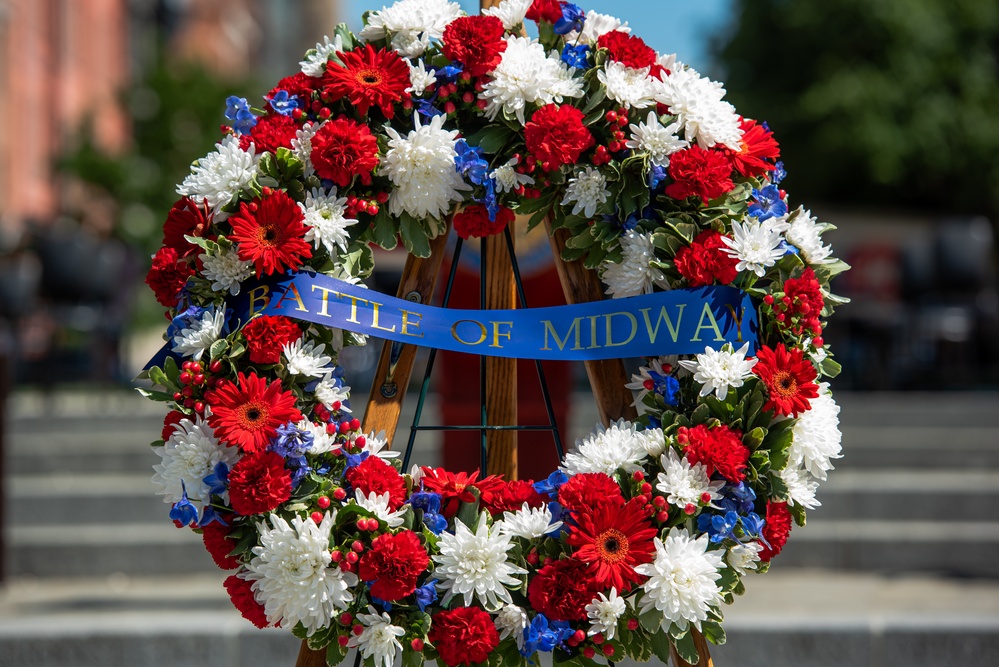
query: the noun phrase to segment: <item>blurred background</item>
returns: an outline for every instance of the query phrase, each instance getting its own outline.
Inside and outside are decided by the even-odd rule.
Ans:
[[[999,213],[999,4],[993,0],[593,0],[580,5],[624,19],[651,45],[724,82],[741,114],[769,122],[780,141],[791,199],[839,228],[825,237],[853,268],[833,285],[854,302],[838,311],[825,334],[845,372],[832,383],[843,406],[844,460],[818,494],[824,505],[777,560],[770,575],[749,582],[749,593],[728,611],[730,643],[716,652],[717,665],[999,664],[999,519],[999,356],[994,352],[999,333],[995,238]],[[0,0],[0,477],[3,525],[0,571],[0,665],[293,664],[296,643],[280,632],[256,632],[234,614],[218,584],[222,578],[191,534],[173,529],[148,480],[155,457],[144,445],[158,433],[162,410],[131,393],[128,382],[162,343],[163,314],[143,282],[177,183],[218,138],[226,96],[236,93],[255,102],[339,21],[359,29],[361,14],[382,2],[347,0]],[[548,369],[566,441],[583,436],[596,420],[581,368],[565,364]],[[535,306],[556,302],[559,293],[543,238],[517,241]],[[478,402],[462,403],[459,381],[470,361],[447,363],[429,418],[471,422]],[[345,354],[357,406],[363,406],[378,346]],[[459,465],[462,442],[420,441],[417,461]],[[403,257],[380,252],[372,287],[394,293]],[[522,421],[539,421],[533,369],[521,369]],[[520,460],[543,471],[551,467],[551,446],[523,441]],[[466,287],[474,295],[475,249],[463,259]]]

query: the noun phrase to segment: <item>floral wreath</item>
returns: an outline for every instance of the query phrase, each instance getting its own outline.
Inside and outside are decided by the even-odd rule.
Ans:
[[[764,572],[816,501],[815,490],[840,455],[839,410],[822,378],[839,372],[822,338],[823,321],[843,299],[829,292],[829,279],[846,269],[820,237],[831,226],[788,206],[777,142],[766,124],[743,118],[723,98],[725,89],[670,56],[659,55],[617,19],[555,0],[508,0],[473,17],[448,0],[403,0],[366,16],[358,36],[343,25],[306,54],[299,72],[280,81],[257,110],[237,96],[227,99],[225,135],[180,184],[147,280],[171,320],[165,336],[171,355],[143,373],[153,386],[143,394],[168,404],[153,480],[176,525],[199,532],[217,565],[234,573],[224,582],[235,606],[255,625],[286,627],[335,664],[356,647],[370,667],[437,659],[448,665],[536,663],[538,652],[554,652],[561,663],[585,666],[597,659],[669,660],[671,645],[687,662],[698,662],[692,627],[716,644],[724,641],[721,606],[743,592],[742,576]],[[649,358],[630,384],[641,415],[636,423],[619,421],[582,439],[547,479],[513,481],[424,467],[402,472],[383,435],[361,433],[337,359],[344,346],[365,344],[364,336],[267,314],[241,322],[226,306],[248,280],[296,271],[320,272],[358,285],[373,270],[372,244],[428,256],[431,239],[453,228],[464,239],[500,233],[520,213],[569,231],[562,256],[597,270],[612,298],[687,287],[730,284],[753,296],[761,323],[756,356],[730,344],[692,356]],[[539,39],[523,36],[524,19],[537,23]]]

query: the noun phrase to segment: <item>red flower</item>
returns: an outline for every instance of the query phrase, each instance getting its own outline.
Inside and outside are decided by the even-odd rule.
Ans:
[[[282,316],[263,315],[253,318],[243,329],[243,334],[247,341],[247,348],[250,361],[255,364],[275,364],[280,362],[283,347],[299,339],[302,333],[298,325],[292,319]]]
[[[423,474],[422,483],[426,491],[441,494],[442,514],[449,519],[456,515],[461,502],[475,502],[475,496],[472,492],[473,488],[478,491],[484,503],[491,502],[492,495],[500,490],[504,482],[499,478],[491,476],[478,480],[478,471],[468,474],[463,472],[453,473],[441,468],[422,467]]]
[[[304,214],[300,208],[284,191],[276,190],[272,194],[252,203],[241,203],[239,212],[228,219],[233,229],[231,238],[239,244],[238,255],[241,260],[254,262],[257,276],[281,273],[288,269],[298,269],[303,259],[312,258],[311,246],[301,238],[305,235]]]
[[[588,617],[584,607],[591,602],[597,590],[591,585],[593,580],[588,574],[588,564],[574,558],[559,560],[550,560],[537,573],[530,583],[528,589],[528,596],[533,610],[544,614],[549,620],[568,621],[583,621]]]
[[[588,564],[588,576],[598,590],[614,587],[622,594],[633,584],[641,581],[643,577],[635,572],[634,567],[653,561],[654,545],[653,540],[657,532],[648,519],[645,510],[645,504],[638,499],[633,499],[623,505],[617,506],[604,503],[591,510],[581,510],[574,515],[578,525],[569,532],[567,543],[578,548],[573,557]]]
[[[308,110],[312,94],[320,83],[319,79],[308,75],[300,71],[295,74],[281,79],[275,87],[267,93],[265,97],[269,100],[275,96],[281,90],[286,91],[289,96],[298,96],[298,109]]]
[[[383,49],[376,50],[369,44],[349,52],[339,53],[338,57],[342,64],[331,61],[327,63],[327,71],[322,80],[323,94],[333,101],[346,97],[350,105],[356,108],[359,116],[365,116],[371,106],[377,106],[387,118],[393,117],[395,103],[408,96],[406,90],[410,85],[409,67],[394,51]]]
[[[625,503],[619,485],[610,477],[603,473],[582,473],[573,476],[558,489],[558,502],[570,511],[578,513],[606,505],[618,507]]]
[[[251,141],[254,145],[258,154],[264,151],[276,153],[278,148],[291,148],[291,142],[295,137],[300,126],[292,117],[275,113],[271,113],[260,118],[250,131],[249,135],[241,135],[240,140],[240,146],[246,151]]]
[[[161,436],[164,441],[168,440],[172,436],[175,431],[174,426],[187,416],[181,412],[173,409],[172,411],[168,412],[163,421],[163,427],[161,432]]]
[[[189,242],[184,236],[203,237],[210,225],[206,205],[197,203],[191,199],[183,197],[174,204],[168,213],[163,230],[163,245],[175,249],[180,257],[187,257],[191,255],[200,253],[200,247]]]
[[[527,149],[540,161],[544,170],[551,171],[565,164],[576,164],[582,152],[594,144],[594,138],[590,132],[583,124],[584,115],[580,110],[568,104],[562,105],[548,104],[535,111],[525,126],[525,140]]]
[[[786,543],[792,528],[792,518],[786,502],[774,502],[768,500],[765,519],[765,525],[762,532],[762,536],[767,542],[762,544],[763,548],[759,554],[761,561],[768,562],[775,556],[779,554]]]
[[[598,47],[609,51],[609,56],[612,60],[620,62],[627,67],[635,69],[642,69],[646,67],[652,67],[656,61],[656,52],[639,37],[620,31],[615,30],[601,35],[598,39]]]
[[[295,405],[295,397],[292,393],[283,391],[279,379],[268,385],[267,381],[253,373],[245,376],[241,371],[238,375],[238,383],[227,382],[215,390],[211,402],[212,414],[208,420],[217,437],[231,446],[237,446],[244,452],[254,453],[264,450],[276,433],[278,427],[290,421],[299,421],[304,418]]]
[[[399,509],[406,501],[406,489],[404,479],[393,466],[387,463],[379,457],[371,455],[358,465],[346,470],[346,479],[355,489],[359,489],[366,495],[373,492],[379,495],[389,493],[389,506],[394,511]]]
[[[738,260],[723,251],[726,247],[721,234],[713,230],[707,230],[700,233],[689,246],[682,247],[677,253],[674,259],[675,265],[680,274],[686,278],[690,287],[698,287],[711,285],[717,282],[724,285],[733,282],[738,274],[736,268]]]
[[[729,151],[728,156],[732,166],[741,174],[748,177],[757,177],[773,169],[773,163],[780,155],[778,142],[774,139],[771,131],[758,124],[755,120],[741,119],[740,124],[743,133],[739,151]]]
[[[489,495],[488,500],[484,497],[482,505],[493,517],[508,511],[513,512],[522,509],[524,503],[533,508],[539,508],[547,504],[548,497],[539,493],[535,490],[531,481],[527,480],[502,481],[502,487]]]
[[[456,18],[444,29],[442,51],[446,57],[464,65],[464,71],[474,77],[481,76],[489,73],[499,64],[507,45],[503,37],[505,29],[501,20],[494,16],[475,15]]]
[[[558,0],[534,0],[531,6],[526,13],[526,19],[539,23],[543,21],[553,24],[562,18],[562,3]]]
[[[311,159],[318,175],[322,178],[331,180],[340,187],[347,187],[357,175],[370,182],[371,172],[379,163],[377,141],[367,126],[345,118],[327,121],[311,139]]]
[[[717,471],[727,480],[733,482],[739,482],[745,479],[744,471],[748,464],[750,451],[742,442],[742,434],[724,423],[710,428],[704,425],[699,425],[692,427],[679,427],[677,434],[678,441],[684,448],[684,453],[692,464],[700,463],[706,466],[709,477]]]
[[[666,187],[665,192],[668,196],[681,200],[694,195],[700,196],[703,204],[732,190],[734,185],[731,179],[732,166],[723,154],[717,151],[706,150],[695,144],[670,156],[669,175],[674,182]]]
[[[283,457],[271,450],[244,455],[233,467],[228,476],[230,505],[237,514],[245,516],[260,514],[271,511],[290,498],[291,492],[291,473],[285,469]]]
[[[782,415],[795,417],[811,408],[809,400],[818,396],[818,388],[814,381],[817,375],[816,369],[810,361],[804,359],[802,350],[795,348],[789,350],[782,344],[775,349],[763,345],[757,352],[758,361],[752,369],[767,387],[769,398],[763,409],[772,410]]]
[[[449,667],[455,667],[460,664],[469,665],[484,663],[499,643],[499,634],[489,614],[479,607],[458,607],[452,610],[443,610],[434,615],[428,638],[434,645],[440,655],[442,661]]]
[[[500,206],[494,221],[490,221],[487,208],[481,204],[476,203],[469,205],[453,216],[453,223],[456,233],[463,239],[484,237],[501,233],[506,226],[515,220],[515,213],[507,207]]]
[[[204,527],[202,536],[205,547],[218,567],[224,570],[237,569],[240,565],[238,559],[229,555],[236,545],[233,541],[227,538],[230,532],[231,528],[213,521]]]
[[[784,328],[791,329],[797,336],[806,331],[818,336],[821,332],[819,317],[824,306],[824,295],[811,267],[807,267],[799,278],[791,278],[785,281],[783,289],[788,302],[782,300],[774,303],[774,310],[785,315],[784,320],[779,322]]]
[[[364,582],[374,582],[371,586],[371,594],[380,599],[388,601],[397,601],[415,592],[418,577],[426,570],[429,564],[429,557],[416,534],[408,530],[404,530],[396,534],[388,533],[381,535],[374,540],[370,549],[365,552],[359,563],[358,575]]]
[[[195,272],[187,262],[183,262],[174,248],[164,246],[159,249],[153,258],[151,267],[146,277],[145,282],[154,292],[156,300],[165,307],[172,308],[177,306],[180,293],[190,276]]]
[[[265,628],[269,626],[263,606],[257,602],[251,589],[251,583],[233,574],[225,580],[223,584],[230,597],[235,608],[248,620],[258,628]]]

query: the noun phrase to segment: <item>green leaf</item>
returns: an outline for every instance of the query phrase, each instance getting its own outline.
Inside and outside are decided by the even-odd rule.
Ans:
[[[761,427],[757,427],[744,435],[743,442],[751,451],[755,451],[762,443],[767,434],[767,430]]]
[[[512,129],[507,126],[502,124],[494,125],[490,124],[467,138],[468,145],[476,146],[482,149],[484,153],[492,154],[496,154],[502,151],[506,144],[513,138],[515,134]]]
[[[422,651],[414,651],[407,647],[403,649],[402,658],[402,667],[420,667],[424,664],[424,659]]]
[[[661,630],[652,635],[651,646],[652,650],[656,657],[666,665],[670,664],[670,640],[667,634]]]
[[[782,431],[776,439],[769,443],[769,455],[771,467],[778,470],[783,469],[787,464],[790,446],[793,439],[793,429],[787,428]]]
[[[340,23],[335,27],[334,34],[336,36],[340,36],[342,41],[342,52],[346,52],[352,50],[354,47],[354,41],[353,34],[346,23]]]
[[[796,526],[802,527],[806,525],[806,507],[796,503],[793,505],[789,505],[789,509]]]
[[[839,375],[842,369],[840,364],[830,357],[826,357],[819,365],[822,374],[830,378],[834,378]]]
[[[413,217],[404,212],[400,218],[400,229],[404,246],[409,253],[418,257],[423,258],[429,257],[431,253],[429,241],[427,234],[422,225]]]
[[[678,653],[683,660],[692,665],[696,665],[699,662],[700,658],[692,632],[688,632],[676,641],[675,646]]]
[[[653,608],[639,615],[639,619],[641,626],[651,633],[655,633],[659,631],[663,617],[662,613]]]
[[[469,490],[477,499],[473,502],[462,502],[459,507],[458,513],[456,519],[465,524],[472,532],[476,531],[480,518],[478,511],[479,502],[478,504],[479,492],[472,486]]]
[[[328,666],[331,667],[335,667],[343,661],[347,654],[347,648],[339,646],[338,642],[334,641],[327,646],[325,659]]]
[[[726,643],[726,634],[721,624],[713,621],[704,621],[702,624],[702,633],[707,640],[716,645],[722,645]]]
[[[168,378],[161,368],[153,366],[149,369],[148,374],[149,379],[153,382],[153,384],[169,388],[171,385]]]
[[[209,352],[209,357],[213,360],[221,358],[230,345],[226,339],[219,339],[212,343]]]

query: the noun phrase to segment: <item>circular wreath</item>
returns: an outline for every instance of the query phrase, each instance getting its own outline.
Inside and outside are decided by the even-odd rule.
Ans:
[[[716,644],[724,641],[721,607],[743,591],[742,576],[765,571],[815,501],[815,489],[839,455],[838,409],[822,379],[839,371],[822,338],[823,319],[843,300],[829,293],[829,279],[846,268],[821,240],[826,226],[801,207],[789,210],[777,143],[766,124],[740,117],[723,98],[725,89],[670,56],[659,55],[617,19],[554,0],[507,0],[475,17],[447,0],[405,0],[367,15],[358,36],[343,26],[305,55],[299,72],[278,82],[259,111],[237,96],[227,99],[225,136],[180,185],[147,281],[172,320],[165,336],[172,355],[145,374],[154,386],[146,395],[169,404],[153,479],[176,524],[199,532],[217,565],[234,573],[224,582],[235,606],[255,625],[288,627],[334,664],[356,646],[369,665],[438,659],[450,667],[495,660],[524,665],[553,650],[561,661],[588,666],[594,658],[668,659],[671,644],[690,663],[698,660],[691,627]],[[732,285],[754,296],[761,324],[758,352],[728,345],[686,358],[650,358],[628,385],[642,414],[637,423],[618,422],[582,438],[548,479],[514,481],[423,467],[403,472],[383,436],[361,433],[337,359],[343,346],[364,344],[364,337],[272,315],[238,321],[225,306],[250,278],[307,270],[358,283],[372,271],[372,244],[426,256],[430,239],[453,228],[464,238],[497,234],[519,213],[570,232],[562,255],[598,271],[612,298],[705,285]],[[537,23],[539,39],[523,36],[524,18]]]

